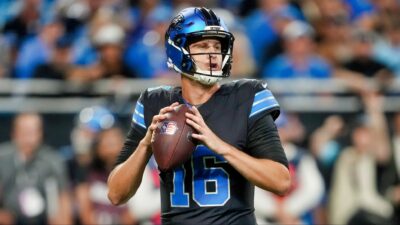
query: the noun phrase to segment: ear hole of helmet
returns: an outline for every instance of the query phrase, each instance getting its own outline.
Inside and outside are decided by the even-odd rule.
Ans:
[[[195,66],[194,68],[193,62],[190,55],[184,55],[182,62],[182,67],[184,70],[185,71],[195,72]]]

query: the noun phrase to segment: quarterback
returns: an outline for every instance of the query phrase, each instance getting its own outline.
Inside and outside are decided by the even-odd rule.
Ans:
[[[229,76],[232,62],[232,51],[234,38],[220,18],[210,9],[193,7],[182,10],[172,21],[165,35],[165,43],[169,66],[181,75],[181,86],[177,87],[164,86],[145,90],[137,101],[130,130],[115,167],[108,178],[108,196],[111,202],[116,205],[123,204],[133,196],[140,185],[144,169],[152,154],[151,144],[152,136],[158,122],[166,118],[165,114],[179,104],[188,104],[193,112],[186,114],[186,122],[198,132],[191,136],[199,142],[190,159],[180,167],[168,172],[160,172],[162,224],[256,224],[254,213],[254,185],[282,196],[290,187],[290,178],[287,160],[282,147],[274,121],[279,115],[279,104],[265,83],[257,80],[239,80],[221,85],[218,81]]]

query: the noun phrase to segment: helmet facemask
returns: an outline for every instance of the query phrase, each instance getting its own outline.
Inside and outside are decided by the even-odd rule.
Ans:
[[[191,34],[187,36],[188,42],[184,49],[184,53],[187,57],[192,65],[190,69],[190,74],[186,75],[202,83],[207,85],[211,85],[217,82],[223,78],[229,77],[232,58],[231,46],[232,42],[230,34],[226,32],[222,31],[216,31],[209,32],[205,31],[203,32],[196,32],[195,34]],[[220,51],[216,52],[212,52],[194,53],[190,51],[189,46],[192,44],[207,39],[214,39],[219,41],[221,45]],[[202,55],[206,55],[209,61],[207,64],[209,67],[203,67],[196,62],[195,57]],[[219,70],[215,70],[218,69],[213,67],[219,65]],[[219,58],[217,62],[212,58]]]

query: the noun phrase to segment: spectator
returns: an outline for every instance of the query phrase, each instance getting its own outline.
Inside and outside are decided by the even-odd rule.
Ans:
[[[10,45],[3,35],[0,34],[0,52],[2,52],[1,56],[0,57],[0,78],[6,77],[10,77],[11,59],[11,47]]]
[[[107,24],[101,27],[100,27],[98,31],[94,34],[93,41],[99,52],[99,61],[98,65],[103,72],[102,73],[101,78],[108,78],[116,76],[131,78],[136,77],[131,72],[127,65],[123,61],[123,52],[125,40],[125,32],[122,27],[116,24]]]
[[[101,106],[91,106],[83,109],[76,115],[75,124],[70,135],[70,145],[63,146],[58,150],[61,156],[67,166],[69,179],[71,184],[71,190],[75,189],[77,185],[85,181],[88,175],[90,165],[93,163],[93,159],[92,148],[98,137],[97,137],[102,130],[109,129],[116,124],[115,118],[108,109]],[[73,207],[74,218],[76,222],[80,220],[79,216],[80,209],[78,204],[75,200]]]
[[[42,78],[51,79],[64,80],[68,78],[68,75],[73,67],[72,63],[71,48],[72,43],[67,37],[63,37],[58,39],[55,45],[54,50],[52,57],[49,62],[38,66],[35,70],[33,78]]]
[[[352,36],[352,58],[348,61],[344,63],[343,67],[352,71],[360,74],[363,78],[373,79],[375,83],[380,87],[377,87],[381,90],[388,86],[391,82],[393,75],[388,67],[387,67],[373,58],[373,44],[375,39],[375,35],[369,31],[361,30],[354,30]]]
[[[371,0],[346,0],[344,1],[349,9],[352,22],[355,26],[369,31],[373,31],[375,27],[377,22],[376,11],[376,7],[373,5]]]
[[[125,61],[131,70],[135,72],[140,78],[158,78],[167,76],[176,77],[168,69],[166,62],[167,60],[165,55],[164,40],[165,31],[168,27],[172,15],[171,13],[171,9],[165,6],[156,6],[147,16],[146,29],[143,30],[143,34],[135,41],[129,44],[125,57]]]
[[[396,113],[393,118],[392,123],[393,127],[392,146],[392,156],[390,161],[385,169],[384,175],[380,181],[380,188],[382,192],[386,197],[392,204],[395,210],[393,215],[392,224],[400,224],[400,113]]]
[[[350,60],[352,52],[351,41],[351,33],[352,27],[347,14],[345,10],[342,10],[340,14],[340,11],[336,14],[320,18],[316,24],[316,28],[319,35],[320,41],[318,44],[316,49],[318,53],[328,61],[332,65],[336,67],[342,65],[345,61]]]
[[[27,39],[33,37],[37,35],[40,29],[40,0],[25,0],[22,4],[20,11],[17,15],[6,22],[3,28],[2,33],[6,34],[6,35],[12,42],[14,48],[18,51],[22,43]]]
[[[262,75],[265,78],[323,78],[330,78],[332,73],[330,65],[315,52],[315,44],[313,40],[314,31],[308,24],[298,21],[293,21],[284,28],[283,35],[285,42],[285,52],[279,56],[276,57],[271,63],[266,65],[263,70]]]
[[[73,40],[72,55],[74,64],[81,66],[87,66],[92,64],[98,60],[98,55],[91,37],[97,32],[100,27],[110,23],[114,24],[115,23],[121,26],[126,30],[133,26],[134,20],[128,15],[129,11],[126,1],[117,0],[117,1],[91,0],[69,0],[67,1],[58,1],[58,9],[57,13],[63,22],[66,30],[66,34]]]
[[[322,199],[324,192],[324,182],[313,157],[305,150],[295,145],[293,141],[297,139],[303,130],[301,123],[297,122],[293,115],[288,116],[281,114],[276,122],[281,140],[287,157],[289,161],[289,168],[292,180],[292,186],[288,193],[283,198],[264,191],[258,188],[255,191],[255,202],[256,214],[259,218],[258,223],[263,224],[270,222],[275,222],[279,224],[315,224],[313,216],[315,210]]]
[[[374,94],[370,94],[363,97],[367,118],[360,119],[351,133],[352,145],[344,149],[340,155],[335,167],[330,196],[329,223],[334,224],[389,224],[393,209],[389,202],[384,199],[377,191],[377,180],[376,165],[387,163],[389,156],[389,143],[387,127],[384,115],[382,111],[383,105],[382,99]]]
[[[330,190],[332,171],[338,156],[339,156],[341,148],[341,144],[339,140],[344,133],[344,129],[345,123],[342,117],[338,115],[331,115],[326,118],[321,126],[314,130],[310,136],[310,149],[312,154],[316,158],[321,172],[324,178],[326,190]]]
[[[56,42],[63,33],[63,28],[62,24],[58,21],[51,21],[42,28],[39,35],[30,39],[26,40],[22,46],[15,65],[16,78],[24,79],[31,78],[35,70],[38,66],[47,62],[51,59]]]
[[[97,137],[98,133],[115,125],[115,118],[108,109],[100,106],[93,106],[82,109],[76,117],[75,125],[71,133],[70,139],[71,145],[60,147],[60,153],[62,157],[68,164],[69,177],[73,186],[83,181],[86,175],[88,167],[92,161],[91,149]]]
[[[69,79],[83,81],[91,81],[99,79],[108,78],[122,77],[127,78],[131,78],[135,77],[135,76],[124,62],[123,59],[123,52],[125,37],[125,32],[122,27],[117,24],[113,23],[108,23],[99,26],[92,37],[94,46],[95,46],[98,52],[98,60],[92,64],[87,66],[74,69],[69,75]]]
[[[400,20],[397,15],[391,18],[383,27],[383,34],[382,38],[377,41],[374,45],[373,50],[373,54],[376,59],[380,62],[389,67],[395,73],[396,77],[400,77],[400,58],[398,57],[400,53]]]
[[[148,20],[151,14],[158,8],[164,8],[165,2],[158,0],[139,0],[137,1],[130,1],[130,14],[131,20],[135,23],[133,27],[131,27],[129,34],[129,42],[134,43],[142,38],[143,35],[150,29]],[[170,4],[174,4],[174,9],[178,8],[180,3],[175,0]],[[168,7],[164,9],[174,10]],[[188,1],[183,1],[187,4],[188,4]],[[163,16],[161,13],[159,16]]]
[[[83,225],[101,224],[110,225],[114,224],[117,225],[130,225],[136,223],[136,219],[126,205],[119,207],[112,205],[107,198],[107,176],[114,166],[115,160],[119,153],[119,152],[123,145],[124,138],[121,130],[117,127],[113,127],[100,132],[93,147],[93,160],[89,166],[86,179],[76,187],[78,205],[79,207],[79,216],[80,220]]]
[[[41,117],[35,113],[23,113],[16,116],[13,124],[12,137],[12,142],[0,145],[0,224],[72,224],[70,204],[71,205],[65,169],[61,160],[50,148],[42,143],[43,136],[42,123]]]
[[[378,24],[378,28],[383,28],[381,27],[386,25],[384,24],[390,23],[390,21],[393,17],[397,17],[399,12],[400,12],[400,2],[397,0],[383,0],[385,1],[379,0],[371,0],[376,10],[377,17],[379,18]]]
[[[336,162],[342,148],[342,138],[344,138],[345,128],[345,123],[342,117],[338,115],[331,115],[326,118],[321,126],[314,130],[309,137],[310,141],[310,147],[311,153],[316,160],[319,170],[323,178],[325,185],[325,191],[323,199],[321,203],[316,211],[316,224],[327,224],[328,206],[329,193],[331,189],[331,183],[334,166]]]
[[[285,24],[291,21],[304,19],[302,13],[296,8],[289,4],[287,0],[277,0],[273,1],[261,0],[259,2],[259,8],[255,10],[248,16],[244,20],[244,24],[252,47],[252,51],[257,64],[262,65],[268,62],[268,57],[273,54],[270,49],[271,48],[275,49],[275,43],[279,41],[279,30]],[[262,29],[263,33],[259,33]]]

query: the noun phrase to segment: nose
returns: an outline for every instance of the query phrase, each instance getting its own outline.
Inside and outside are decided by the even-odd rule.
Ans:
[[[209,55],[210,59],[216,59],[217,55],[216,56],[215,52],[209,52]],[[214,54],[213,55],[213,53],[214,53]]]
[[[212,58],[216,58],[217,56],[216,52],[217,54],[217,49],[214,47],[210,47],[207,49],[207,53],[209,53],[209,57]]]

